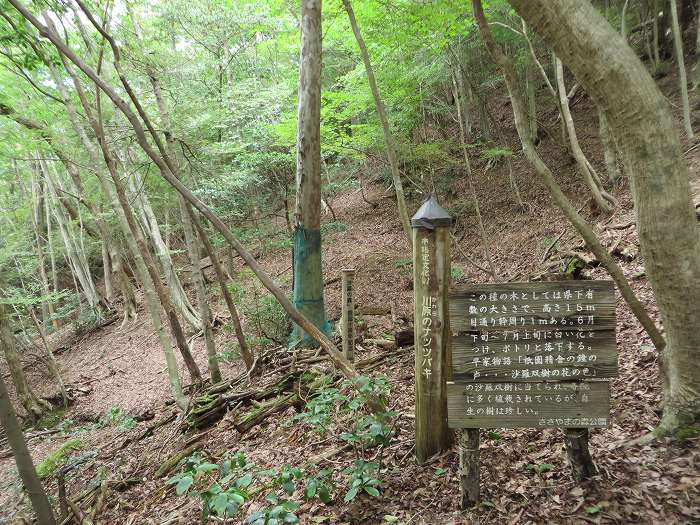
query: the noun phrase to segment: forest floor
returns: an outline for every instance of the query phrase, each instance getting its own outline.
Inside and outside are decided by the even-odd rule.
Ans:
[[[371,373],[387,375],[391,386],[390,407],[400,413],[393,442],[383,454],[381,496],[360,495],[352,503],[343,503],[341,491],[334,504],[304,503],[298,513],[302,523],[349,524],[578,523],[700,523],[700,439],[658,440],[647,446],[622,447],[652,429],[659,420],[660,395],[659,356],[625,303],[617,298],[619,376],[612,381],[611,427],[591,432],[591,451],[600,474],[588,482],[574,483],[567,461],[560,429],[503,429],[482,433],[481,460],[482,504],[469,511],[458,510],[458,455],[455,447],[420,467],[412,457],[414,365],[411,347],[394,353]],[[265,469],[297,464],[344,445],[335,432],[320,436],[294,419],[296,411],[291,407],[242,434],[236,428],[234,411],[201,432],[186,432],[180,418],[144,433],[173,412],[163,356],[146,312],[141,310],[138,321],[120,328],[120,320],[78,337],[69,326],[50,339],[66,383],[80,390],[74,404],[54,421],[53,433],[30,433],[29,447],[36,463],[70,439],[81,439],[80,447],[71,457],[78,466],[65,480],[69,497],[74,497],[105,470],[110,479],[138,479],[134,486],[110,489],[102,523],[199,523],[199,500],[177,495],[166,482],[170,475],[154,475],[163,461],[197,439],[204,457],[219,459],[227,452],[244,452],[248,460]],[[389,352],[363,341],[385,338],[408,325],[413,309],[411,258],[400,228],[391,191],[380,181],[364,185],[367,202],[356,189],[332,201],[336,219],[324,238],[323,267],[325,279],[337,278],[342,268],[356,267],[355,296],[360,326],[358,360]],[[474,159],[475,183],[499,280],[521,281],[565,270],[570,250],[586,251],[521,154],[512,159],[527,212],[518,211],[508,187],[506,166],[502,163],[486,170],[486,159]],[[587,202],[588,192],[559,139],[558,127],[551,114],[542,116],[549,124],[539,149],[571,199],[594,224],[603,242],[613,250],[638,296],[658,321],[652,291],[643,273],[628,183],[613,189],[619,205],[613,216],[593,216]],[[473,213],[463,211],[458,218],[452,272],[457,284],[490,279],[466,258],[486,266]],[[26,514],[29,502],[21,492],[13,459],[0,450],[0,524]],[[582,147],[603,173],[595,113],[587,97],[574,104],[574,115]],[[282,248],[262,252],[260,260],[267,271],[289,287],[290,250]],[[450,210],[472,210],[465,178],[459,174],[444,203]],[[506,97],[490,104],[514,151],[519,150]],[[352,449],[340,451],[322,463],[337,475],[357,457]],[[27,362],[31,383],[43,396],[56,394],[50,379]],[[700,196],[700,149],[686,148],[697,200]],[[325,287],[329,318],[339,318],[340,282]],[[206,353],[201,339],[194,339],[194,351],[200,367],[206,371]],[[583,269],[585,278],[606,279],[606,273],[594,264]],[[241,374],[241,363],[223,366],[226,378]],[[233,335],[221,329],[216,332],[220,349]],[[46,480],[49,493],[55,498],[58,483],[53,475]],[[248,512],[262,505],[263,494],[246,504]],[[277,374],[270,367],[259,382],[273,382]],[[662,89],[674,92],[671,77],[661,81]],[[221,318],[226,318],[224,305],[214,305]],[[418,207],[418,196],[412,197],[411,209]],[[331,370],[322,362],[311,367]],[[558,244],[543,257],[554,239]]]

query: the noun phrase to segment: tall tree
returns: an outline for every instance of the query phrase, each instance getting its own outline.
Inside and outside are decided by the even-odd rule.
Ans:
[[[395,140],[390,125],[378,88],[366,45],[360,31],[353,9],[349,0],[343,0],[343,4],[348,15],[350,23],[362,57],[371,91],[384,136],[397,202],[401,224],[410,247],[412,240],[412,230],[406,205],[401,176],[399,171]]]
[[[6,306],[0,301],[0,345],[4,355],[20,402],[26,411],[30,420],[36,421],[47,411],[51,410],[51,404],[36,395],[27,380],[21,363],[16,341],[12,328]]]
[[[10,401],[7,389],[1,374],[0,375],[0,423],[4,429],[17,466],[20,477],[34,509],[38,525],[55,525],[55,518],[47,496],[37,474],[14,409]]]
[[[671,17],[671,26],[678,70],[682,105],[683,118],[686,134],[691,140],[694,136],[690,115],[690,111],[688,94],[687,75],[685,67],[682,32],[679,23],[676,0],[669,0]]]
[[[700,414],[700,330],[700,310],[696,305],[700,292],[700,239],[688,176],[688,168],[682,153],[679,133],[670,107],[640,60],[590,3],[573,0],[509,0],[509,2],[568,66],[594,101],[607,115],[630,175],[641,249],[646,269],[664,325],[667,346],[662,355],[664,382],[664,413],[655,435],[671,432],[696,420]]]
[[[321,157],[320,134],[321,78],[322,45],[321,40],[321,0],[301,0],[301,38],[298,92],[297,153],[296,183],[297,193],[294,227],[293,264],[294,280],[293,299],[295,307],[318,327],[327,333],[331,330],[326,318],[324,309],[320,220],[321,214]],[[314,344],[314,340],[295,324],[290,339],[290,346],[300,345],[307,346]]]

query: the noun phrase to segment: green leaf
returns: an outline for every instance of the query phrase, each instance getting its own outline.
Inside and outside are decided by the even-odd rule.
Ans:
[[[307,499],[310,499],[314,497],[317,491],[318,485],[317,481],[315,479],[311,479],[308,483],[305,489],[304,497]]]
[[[211,463],[204,463],[202,464],[197,466],[196,470],[199,472],[210,472],[219,468],[218,465]]]
[[[252,474],[249,473],[244,476],[238,479],[235,484],[236,487],[244,489],[248,487],[251,483],[253,478],[252,479]]]
[[[318,495],[319,493],[319,499],[325,504],[330,504],[332,500],[328,489],[325,485],[321,485],[319,488]]]
[[[294,492],[295,489],[294,484],[291,480],[286,480],[282,485],[283,490],[289,495],[291,496]]]
[[[389,523],[393,523],[397,522],[400,518],[396,516],[392,515],[384,515],[383,520],[384,518],[384,521]]]
[[[186,476],[180,479],[175,488],[177,495],[181,495],[187,491],[193,482],[193,478],[189,476]]]
[[[481,501],[480,504],[482,507],[489,508],[495,508],[495,503],[489,500],[483,500],[485,501]]]
[[[359,490],[359,486],[353,486],[347,493],[344,498],[344,502],[349,502],[353,500],[356,496]]]
[[[364,489],[365,492],[374,497],[378,497],[380,494],[378,490],[375,487],[371,486],[365,486]]]
[[[552,470],[556,467],[554,465],[546,463],[544,463],[539,465],[538,469],[540,473],[547,472]]]
[[[599,505],[593,505],[585,508],[586,513],[593,515],[599,513],[602,509],[603,508]]]
[[[226,509],[228,505],[228,493],[219,493],[211,500],[210,505],[211,508],[216,515],[223,516]]]

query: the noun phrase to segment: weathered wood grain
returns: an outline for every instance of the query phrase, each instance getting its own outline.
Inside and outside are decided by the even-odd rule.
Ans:
[[[618,361],[614,330],[581,332],[572,330],[544,330],[540,331],[519,331],[517,341],[513,332],[490,333],[470,332],[453,335],[451,339],[452,370],[454,381],[514,381],[587,379],[616,377],[618,373]]]
[[[520,383],[455,383],[451,382],[447,383],[448,413],[448,423],[450,428],[511,428],[532,427],[536,428],[559,427],[606,427],[609,423],[609,407],[610,391],[608,382],[588,381],[590,382]]]
[[[586,331],[593,330],[615,330],[615,310],[616,302],[613,283],[609,281],[555,281],[549,282],[484,284],[471,286],[453,291],[450,295],[450,304],[449,308],[452,333],[474,330],[485,332],[489,331],[557,328],[564,330]]]
[[[449,376],[448,338],[449,334],[448,293],[450,281],[450,232],[448,227],[440,227],[433,229],[413,228],[413,240],[415,323],[414,337],[415,345],[415,388],[416,394],[415,417],[415,450],[418,463],[422,463],[437,453],[446,449],[451,445],[452,435],[447,426],[447,409],[445,383]]]

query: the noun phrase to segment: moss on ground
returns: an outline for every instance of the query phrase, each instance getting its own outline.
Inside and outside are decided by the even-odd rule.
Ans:
[[[37,465],[36,470],[40,479],[44,479],[49,476],[55,473],[59,468],[65,464],[67,458],[72,451],[80,449],[82,445],[82,441],[79,439],[71,439],[63,444],[56,450],[52,452],[43,460]]]

